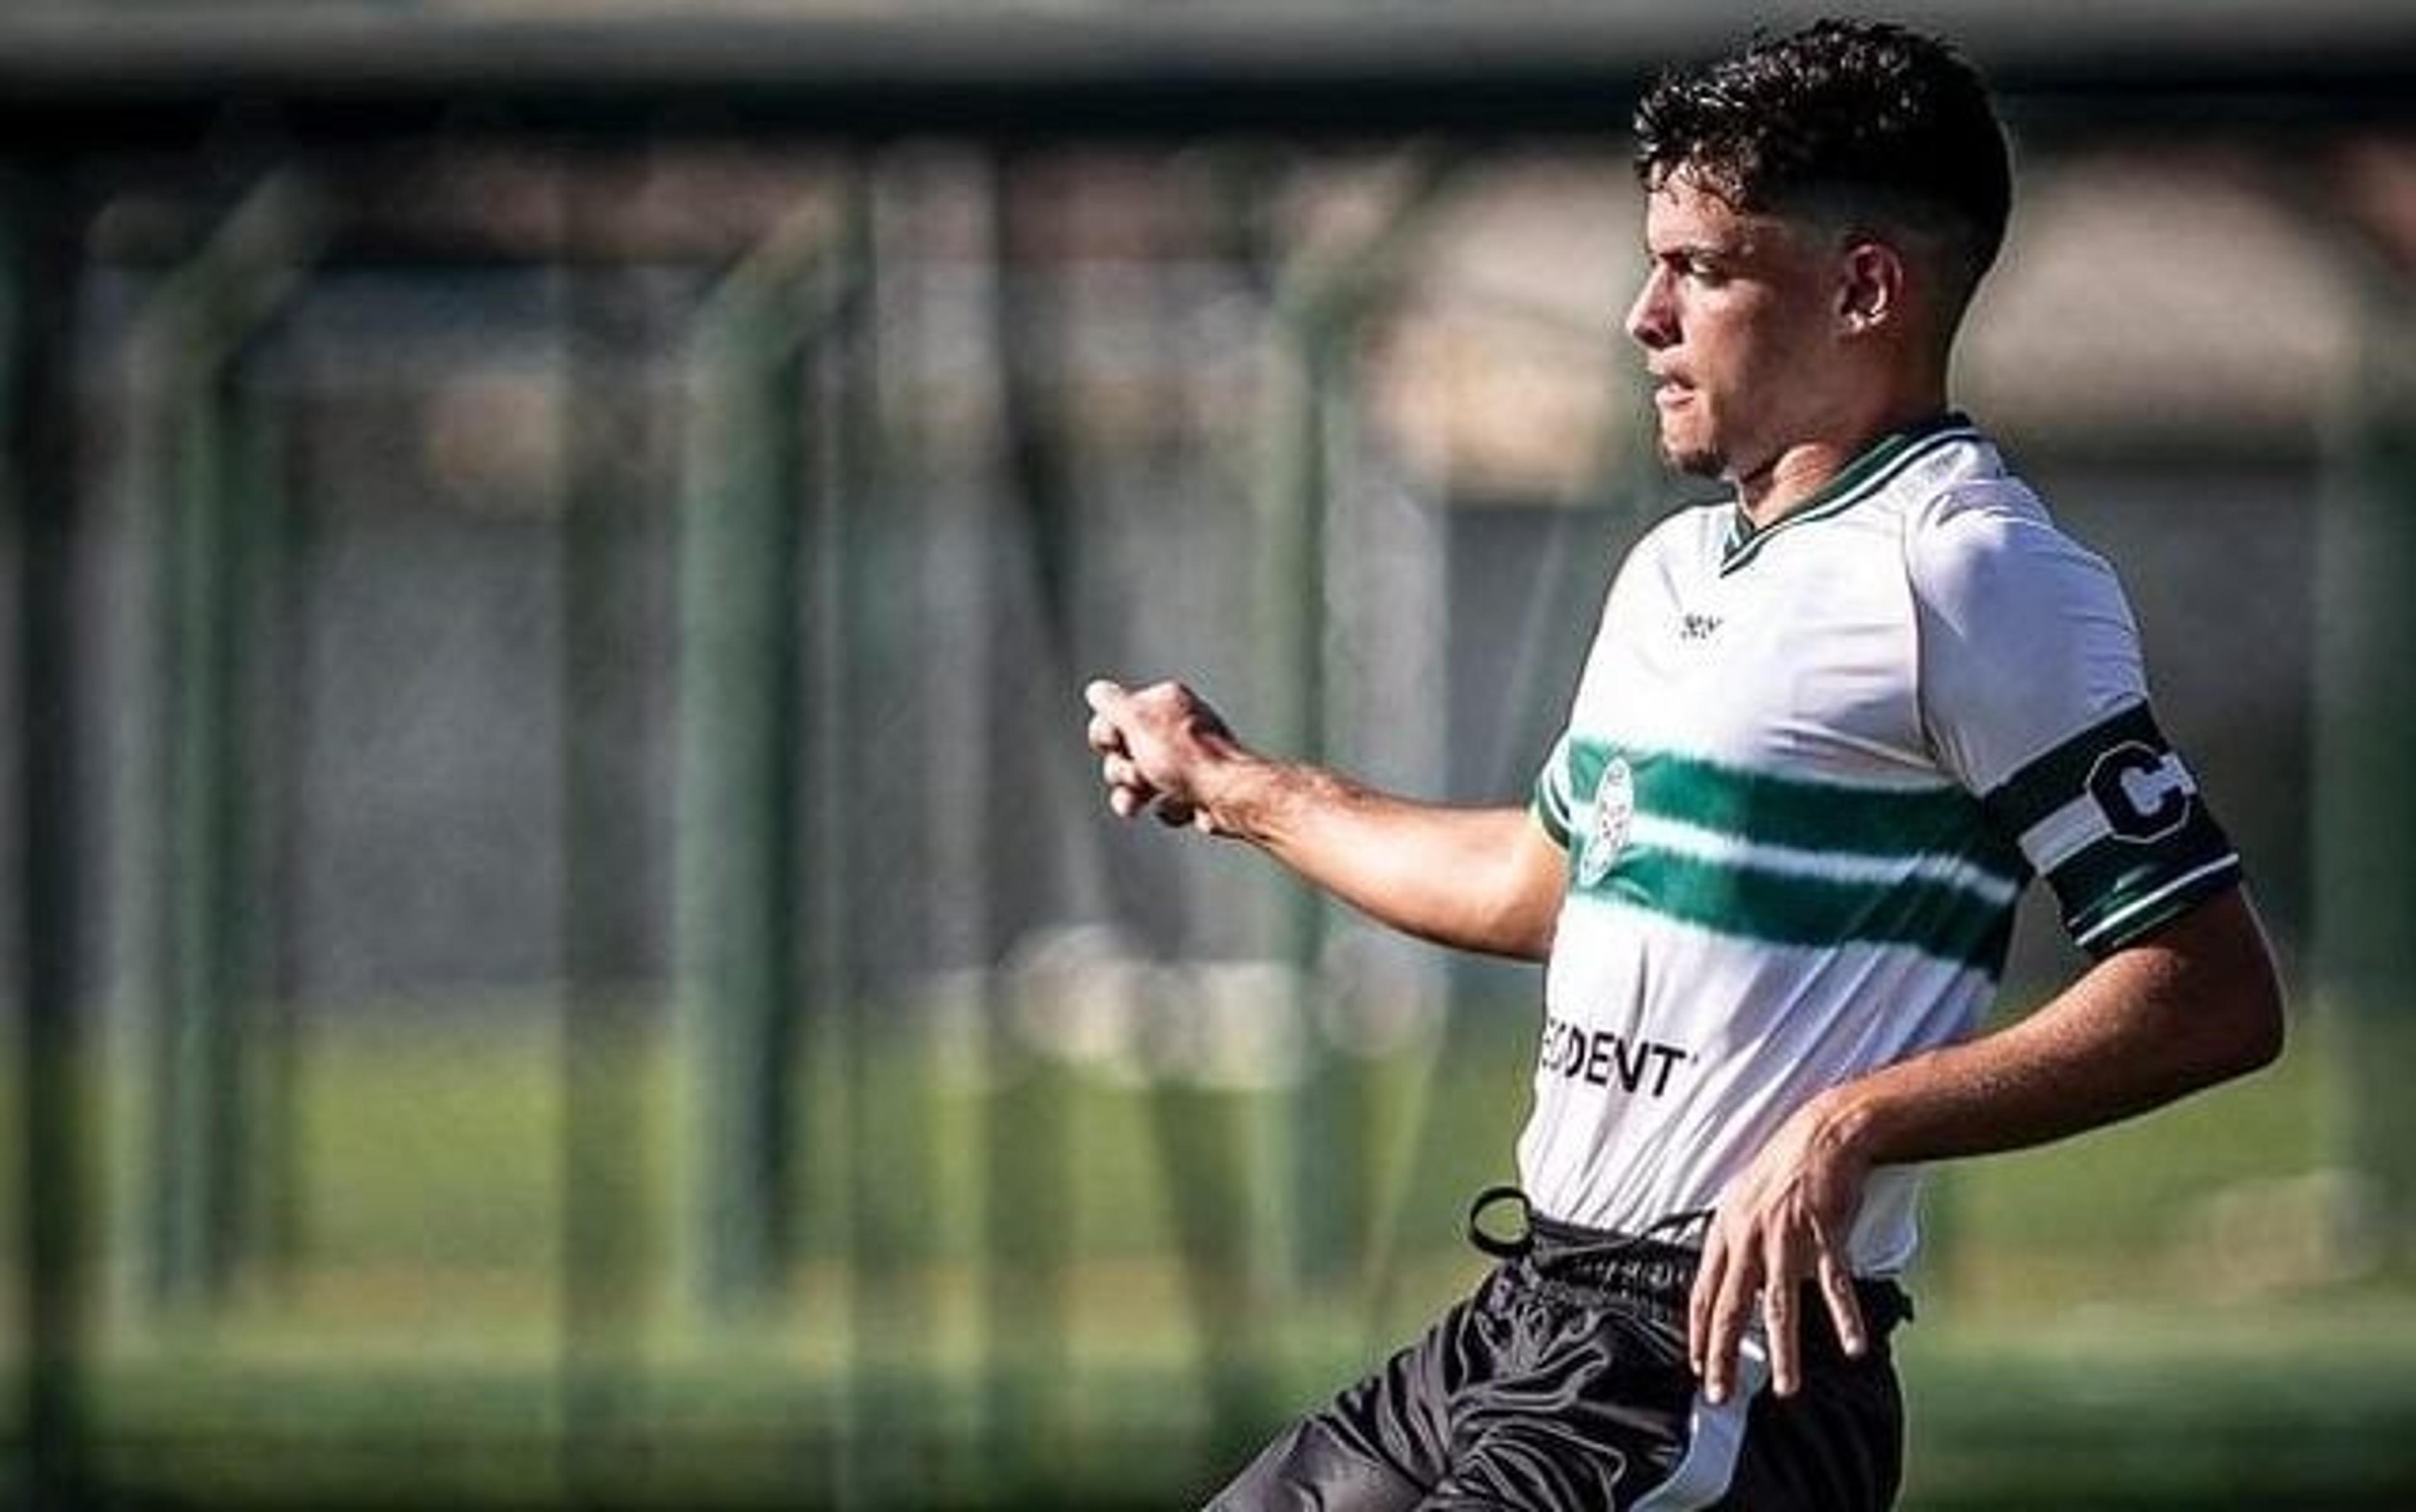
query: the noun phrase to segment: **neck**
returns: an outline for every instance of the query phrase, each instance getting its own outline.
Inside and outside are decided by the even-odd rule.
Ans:
[[[1750,526],[1758,530],[1773,525],[1814,496],[1857,457],[1885,436],[1934,418],[1947,410],[1942,387],[1907,394],[1810,436],[1782,446],[1761,468],[1735,478],[1739,506]]]

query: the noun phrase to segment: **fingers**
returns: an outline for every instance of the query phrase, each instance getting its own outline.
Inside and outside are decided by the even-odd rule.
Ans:
[[[1717,1224],[1708,1232],[1688,1308],[1688,1355],[1708,1400],[1717,1405],[1737,1387],[1739,1347],[1758,1311],[1767,1339],[1773,1391],[1781,1398],[1794,1395],[1803,1383],[1803,1282],[1815,1280],[1845,1353],[1857,1358],[1867,1351],[1867,1335],[1849,1265],[1819,1225],[1777,1224],[1741,1243],[1729,1240]]]
[[[1757,1284],[1741,1279],[1749,1267],[1741,1265],[1730,1267],[1729,1278],[1714,1302],[1703,1377],[1705,1397],[1714,1406],[1726,1401],[1733,1389],[1739,1346],[1750,1318]]]
[[[1707,1233],[1695,1281],[1690,1293],[1688,1317],[1689,1367],[1699,1379],[1707,1374],[1712,1316],[1726,1265],[1726,1247],[1716,1224]]]
[[[1109,808],[1120,818],[1131,818],[1147,809],[1157,794],[1156,789],[1142,777],[1137,764],[1119,748],[1104,756],[1101,763],[1101,779],[1107,789]]]
[[[1850,1269],[1822,1235],[1818,1276],[1820,1285],[1842,1348],[1850,1357],[1862,1357],[1867,1351],[1867,1333]]]
[[[1837,1340],[1847,1355],[1859,1358],[1866,1352],[1866,1334],[1850,1270],[1824,1228],[1816,1223],[1802,1227],[1789,1225],[1774,1232],[1765,1271],[1763,1314],[1771,1358],[1773,1390],[1780,1397],[1793,1396],[1802,1383],[1802,1342],[1799,1301],[1806,1279],[1815,1281],[1831,1319]]]
[[[1725,1401],[1733,1388],[1739,1346],[1753,1312],[1755,1300],[1762,1286],[1763,1260],[1757,1249],[1749,1246],[1732,1249],[1721,1247],[1721,1261],[1706,1297],[1704,1288],[1705,1276],[1699,1275],[1697,1294],[1690,1302],[1690,1312],[1699,1313],[1703,1320],[1699,1328],[1690,1328],[1690,1335],[1700,1338],[1696,1348],[1698,1370],[1703,1380],[1705,1399],[1715,1405]]]
[[[1762,1314],[1770,1355],[1773,1389],[1781,1398],[1792,1396],[1800,1383],[1801,1364],[1798,1310],[1800,1280],[1806,1268],[1792,1228],[1775,1230],[1769,1238],[1762,1298]]]
[[[1709,1402],[1724,1401],[1736,1387],[1739,1345],[1758,1313],[1772,1386],[1781,1398],[1797,1393],[1804,1380],[1804,1317],[1816,1296],[1834,1323],[1837,1344],[1850,1357],[1866,1353],[1868,1338],[1849,1264],[1835,1235],[1850,1227],[1865,1169],[1842,1150],[1824,1124],[1831,1111],[1817,1100],[1799,1111],[1730,1184],[1706,1233],[1698,1280],[1689,1299],[1689,1350]]]
[[[1131,695],[1119,683],[1100,677],[1086,684],[1082,693],[1086,703],[1094,712],[1086,725],[1085,735],[1089,748],[1102,756],[1101,774],[1110,809],[1117,817],[1130,819],[1146,809],[1155,794],[1150,785],[1140,778],[1137,764],[1132,761],[1124,732],[1115,718]]]
[[[1160,790],[1142,774],[1139,762],[1134,758],[1123,720],[1129,718],[1134,693],[1112,680],[1099,677],[1084,685],[1083,697],[1094,712],[1086,726],[1086,743],[1101,756],[1101,775],[1110,809],[1118,818],[1130,819],[1156,806],[1159,819],[1171,825],[1180,826],[1204,821],[1190,805],[1160,801]]]
[[[1087,745],[1101,757],[1101,775],[1111,811],[1123,819],[1152,810],[1170,827],[1192,827],[1208,836],[1222,833],[1220,823],[1194,791],[1193,779],[1216,740],[1230,741],[1230,734],[1215,713],[1180,683],[1161,682],[1135,690],[1106,677],[1087,682],[1082,694],[1093,713],[1084,729]]]

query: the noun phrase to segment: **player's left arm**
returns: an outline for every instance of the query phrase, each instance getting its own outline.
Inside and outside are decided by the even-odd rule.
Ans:
[[[1849,1234],[1872,1167],[2006,1150],[2046,1142],[2144,1111],[2269,1062],[2281,1051],[2284,1016],[2271,952],[2241,883],[2241,862],[2150,712],[2136,626],[2110,567],[2056,530],[2041,511],[1986,502],[1966,509],[1949,505],[1909,539],[1907,565],[1917,605],[1922,709],[1933,748],[2056,894],[2071,939],[2097,959],[2067,990],[2022,1021],[1983,1036],[1918,1055],[1833,1089],[1801,1107],[1728,1187],[1709,1232],[1690,1318],[1691,1348],[1708,1394],[1723,1397],[1732,1382],[1738,1341],[1757,1308],[1766,1323],[1774,1387],[1788,1394],[1799,1381],[1796,1312],[1803,1279],[1814,1280],[1850,1352],[1865,1343],[1848,1269]]]
[[[1874,1167],[2000,1152],[2047,1142],[2145,1111],[2272,1062],[2284,1044],[2283,1003],[2270,949],[2243,889],[2234,885],[2102,960],[2039,1010],[1996,1032],[1903,1061],[1819,1096],[1799,1109],[1729,1187],[1707,1236],[1690,1322],[1692,1357],[1712,1399],[1722,1399],[1733,1383],[1737,1345],[1758,1305],[1765,1320],[1774,1389],[1787,1396],[1801,1380],[1796,1310],[1801,1280],[1815,1280],[1850,1353],[1866,1347],[1844,1247],[1868,1173]]]

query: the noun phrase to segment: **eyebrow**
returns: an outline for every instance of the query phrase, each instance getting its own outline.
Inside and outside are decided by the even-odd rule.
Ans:
[[[1715,262],[1729,262],[1737,260],[1748,254],[1751,247],[1746,242],[1724,243],[1703,240],[1688,240],[1655,249],[1648,241],[1644,249],[1649,258],[1656,262],[1700,260]]]

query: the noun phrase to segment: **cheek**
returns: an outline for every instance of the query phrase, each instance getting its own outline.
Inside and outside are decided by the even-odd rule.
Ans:
[[[1807,298],[1784,305],[1774,304],[1758,312],[1745,344],[1756,355],[1760,366],[1801,371],[1806,363],[1818,361],[1827,347],[1829,334],[1823,309]]]
[[[1705,362],[1722,371],[1734,372],[1753,366],[1757,353],[1768,344],[1772,336],[1771,313],[1746,291],[1722,291],[1704,296],[1693,310],[1693,320],[1688,329],[1689,341]]]
[[[1804,345],[1795,331],[1758,311],[1763,318],[1741,320],[1726,330],[1720,363],[1724,388],[1732,393],[1760,394],[1774,386],[1798,386],[1814,374]]]

